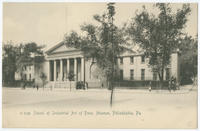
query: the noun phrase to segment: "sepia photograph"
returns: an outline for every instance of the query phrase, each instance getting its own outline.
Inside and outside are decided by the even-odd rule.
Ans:
[[[187,2],[183,3],[164,3],[115,2],[2,2],[3,13],[2,24],[3,29],[2,34],[2,128],[57,128],[90,129],[198,129],[198,124],[198,21],[198,3],[191,3]]]

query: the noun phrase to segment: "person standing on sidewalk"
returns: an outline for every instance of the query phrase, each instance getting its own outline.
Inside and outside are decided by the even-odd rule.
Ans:
[[[150,81],[149,88],[149,92],[151,92],[152,88],[152,81]]]

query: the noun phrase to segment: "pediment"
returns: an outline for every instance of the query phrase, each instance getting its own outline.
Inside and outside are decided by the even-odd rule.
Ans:
[[[61,46],[52,51],[52,53],[55,53],[67,51],[75,50],[75,48],[71,48],[66,46],[67,45],[62,44]]]
[[[49,54],[60,53],[69,51],[73,51],[77,49],[70,47],[68,47],[62,42],[58,44],[50,49],[45,53]]]

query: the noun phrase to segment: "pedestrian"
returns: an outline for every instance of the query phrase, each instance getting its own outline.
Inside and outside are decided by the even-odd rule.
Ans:
[[[39,86],[37,84],[36,86],[37,90],[39,90]]]
[[[25,91],[26,87],[27,84],[25,80],[23,83],[23,88]]]
[[[171,77],[168,81],[168,89],[170,93],[171,91],[172,79]]]
[[[33,79],[33,88],[35,88],[35,79]]]
[[[87,91],[88,88],[88,84],[89,83],[85,82],[85,87]]]
[[[174,78],[173,83],[173,91],[175,92],[177,84],[176,78]]]
[[[150,92],[151,92],[152,86],[152,82],[150,80],[149,91]]]
[[[104,86],[103,83],[102,81],[101,88],[105,87]]]
[[[25,78],[22,78],[22,89],[24,89],[25,91],[26,87],[26,82]]]

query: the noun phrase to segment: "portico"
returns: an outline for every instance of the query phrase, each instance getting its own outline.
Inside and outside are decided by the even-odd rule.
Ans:
[[[84,76],[85,71],[84,66],[84,58],[82,57],[69,58],[71,57],[67,58],[57,59],[50,59],[48,60],[49,64],[49,81],[53,81],[56,82],[56,81],[60,82],[65,81],[69,81],[68,76],[69,73],[73,73],[74,75],[74,81],[85,81]]]
[[[67,88],[71,86],[74,88],[77,81],[81,81],[85,82],[86,80],[85,67],[86,69],[85,63],[85,59],[81,51],[74,48],[67,47],[63,42],[61,42],[47,51],[46,52],[46,64],[48,67],[48,69],[46,69],[47,79],[50,86],[55,87],[62,87]],[[74,74],[74,78],[71,83],[68,78],[69,74],[70,73]]]

